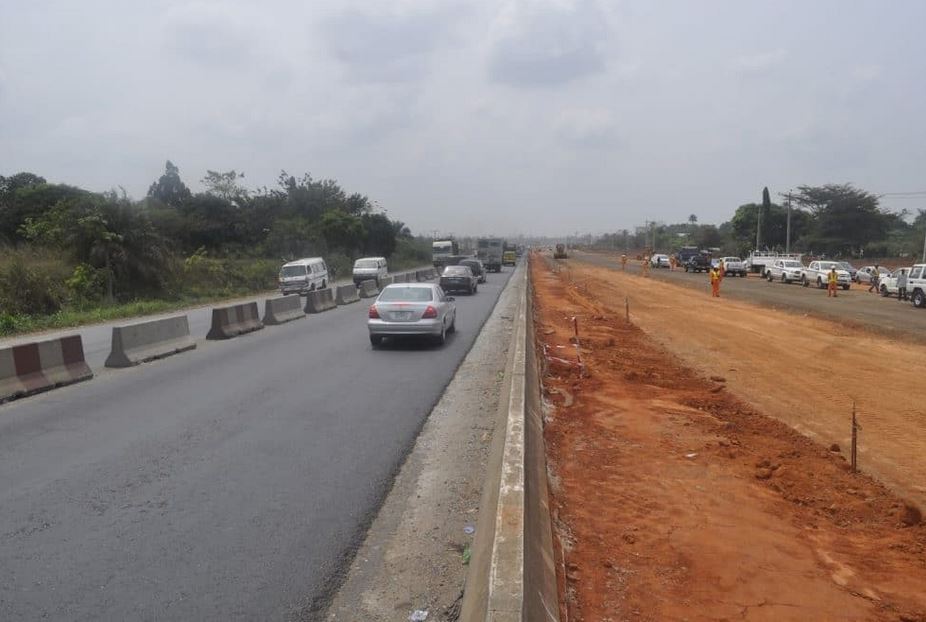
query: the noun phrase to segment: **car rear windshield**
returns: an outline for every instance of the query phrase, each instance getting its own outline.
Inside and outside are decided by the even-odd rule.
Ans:
[[[448,266],[445,270],[443,274],[450,276],[463,276],[468,272],[468,268],[464,266]]]
[[[375,269],[379,266],[377,260],[357,260],[354,267],[361,269]]]
[[[427,302],[433,300],[432,288],[428,287],[398,287],[390,286],[383,290],[378,301],[387,302]]]
[[[801,263],[797,261],[786,261],[782,263],[783,267],[793,268],[797,268],[802,267]]]
[[[306,276],[306,265],[294,265],[292,266],[282,266],[281,273],[283,277],[289,277]]]

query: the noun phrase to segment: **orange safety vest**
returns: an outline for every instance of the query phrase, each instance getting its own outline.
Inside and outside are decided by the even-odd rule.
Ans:
[[[828,274],[828,284],[829,284],[833,285],[838,283],[838,276],[836,272],[832,271]]]
[[[717,269],[712,269],[710,272],[710,277],[711,283],[718,282],[720,279],[720,275]]]

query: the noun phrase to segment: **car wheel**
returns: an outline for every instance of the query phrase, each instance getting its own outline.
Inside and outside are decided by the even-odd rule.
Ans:
[[[926,307],[926,295],[923,291],[918,289],[913,294],[911,298],[913,306],[918,308],[922,308]]]
[[[441,334],[434,337],[434,343],[437,345],[444,345],[446,341],[446,334],[447,332],[446,327],[442,327]]]
[[[450,333],[454,333],[456,332],[455,319],[455,313],[454,316],[450,326],[447,332]]]
[[[881,285],[880,290],[882,297],[888,297],[889,295],[888,289],[887,289],[886,285]]]
[[[824,289],[824,285],[822,281],[822,279],[818,278],[817,281],[817,285],[818,289]]]
[[[474,285],[473,288],[473,294],[477,293],[478,289],[478,285]]]
[[[784,273],[782,273],[781,278],[781,282],[783,283],[787,283],[787,281],[786,277]]]
[[[326,280],[323,280],[321,285],[321,289],[325,289],[327,288],[327,284]]]
[[[805,276],[802,276],[801,279],[801,285],[804,287],[809,287],[809,283]]]
[[[381,336],[374,335],[370,335],[370,342],[372,347],[375,348],[379,347],[382,343],[383,337]]]
[[[850,286],[848,285],[841,285],[842,289],[845,291],[850,289]]]

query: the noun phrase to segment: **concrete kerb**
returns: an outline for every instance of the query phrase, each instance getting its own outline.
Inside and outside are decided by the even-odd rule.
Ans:
[[[327,311],[336,308],[337,305],[331,287],[325,289],[312,291],[307,294],[304,311],[308,314],[315,314]]]
[[[288,295],[280,297],[270,298],[265,300],[265,307],[264,316],[262,322],[266,325],[278,325],[287,322],[305,317],[300,296],[298,295]]]
[[[78,334],[44,341],[28,343],[0,349],[0,403],[91,379],[93,374],[86,362],[81,338]]]
[[[116,368],[124,368],[194,349],[197,345],[191,338],[187,315],[183,315],[122,326],[113,327],[112,334],[111,351],[105,362],[105,367]]]
[[[363,281],[360,286],[359,295],[362,298],[372,298],[377,296],[380,292],[376,285],[376,281],[369,280],[367,281]]]
[[[213,308],[211,328],[206,337],[207,340],[216,340],[227,339],[265,328],[259,318],[257,301],[224,307]]]
[[[336,305],[341,306],[358,302],[360,298],[357,287],[352,283],[346,285],[338,286],[335,293],[335,299]],[[375,281],[362,281],[361,286],[371,282],[375,287]]]
[[[553,548],[552,525],[549,509],[539,372],[533,341],[530,301],[526,269],[507,371],[507,399],[500,414],[499,429],[504,429],[504,435],[498,434],[490,458],[470,567],[468,572],[460,619],[469,622],[488,620],[508,622],[518,620],[559,622],[559,609]]]

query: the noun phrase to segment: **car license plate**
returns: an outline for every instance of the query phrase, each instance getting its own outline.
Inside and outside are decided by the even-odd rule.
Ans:
[[[397,320],[406,320],[411,319],[412,313],[411,311],[398,311],[393,313],[394,318]]]

